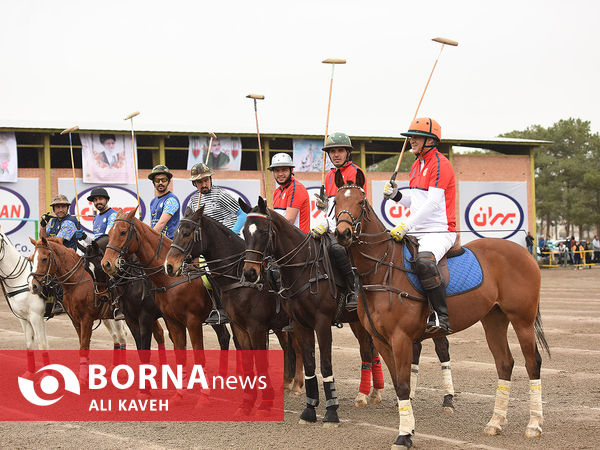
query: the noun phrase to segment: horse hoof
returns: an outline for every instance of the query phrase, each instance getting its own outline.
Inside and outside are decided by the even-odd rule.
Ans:
[[[368,400],[370,405],[371,404],[376,404],[381,403],[382,399],[381,394],[382,389],[375,389],[375,387],[372,391],[370,396]]]
[[[542,431],[541,427],[537,426],[535,427],[527,427],[525,433],[525,437],[528,438],[538,438],[542,435]]]
[[[363,393],[359,392],[356,398],[355,397],[354,406],[357,408],[362,408],[366,407],[368,402],[367,395]]]
[[[444,406],[443,409],[443,413],[449,415],[453,415],[455,411],[455,408],[450,406]]]
[[[323,422],[323,428],[336,428],[340,426],[340,423],[338,422]]]
[[[303,392],[302,392],[301,388],[298,387],[291,390],[290,394],[295,397],[299,397],[302,396]]]
[[[484,433],[490,436],[492,436],[499,435],[501,432],[501,428],[498,426],[490,425],[486,425],[486,426],[484,429]]]
[[[409,435],[399,435],[396,440],[392,446],[392,450],[406,450],[412,447],[412,443],[411,436]]]
[[[302,413],[300,417],[299,424],[303,424],[316,423],[317,419],[316,414],[314,407],[306,407]]]

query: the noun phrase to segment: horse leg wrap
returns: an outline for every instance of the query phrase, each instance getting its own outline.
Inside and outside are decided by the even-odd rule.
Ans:
[[[305,376],[306,402],[307,406],[314,408],[319,405],[319,398],[318,385],[316,375],[309,376]]]
[[[371,374],[372,368],[371,363],[362,362],[361,373],[361,379],[360,383],[359,392],[365,395],[369,395],[371,388]]]
[[[381,361],[380,356],[375,356],[372,361],[372,365],[373,387],[376,389],[384,389],[384,380]]]
[[[418,383],[419,366],[416,364],[411,364],[410,385],[410,393],[409,398],[414,400]]]
[[[444,395],[450,395],[454,396],[455,394],[452,377],[450,361],[441,363],[442,377],[443,384],[444,388]]]
[[[336,390],[333,376],[323,378],[323,384],[326,400],[326,408],[329,409],[337,410],[339,406],[339,403]]]
[[[543,423],[542,393],[541,379],[530,380],[530,420],[526,432],[526,437],[540,437],[542,430],[541,426]]]
[[[398,400],[398,404],[399,420],[399,435],[414,435],[415,421],[411,404],[410,400]]]
[[[27,371],[31,373],[35,372],[35,361],[34,352],[28,349],[27,354]]]
[[[493,415],[485,428],[486,434],[498,434],[501,430],[503,425],[507,424],[507,413],[510,394],[510,381],[499,379],[497,388]]]

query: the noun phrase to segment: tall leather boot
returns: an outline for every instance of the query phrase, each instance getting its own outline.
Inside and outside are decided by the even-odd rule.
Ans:
[[[435,312],[430,315],[425,332],[432,334],[436,334],[440,333],[447,334],[451,333],[447,311],[446,294],[445,286],[442,284],[434,289],[428,290],[426,292],[429,302]]]
[[[358,304],[357,297],[355,276],[346,251],[341,245],[335,242],[329,246],[329,251],[335,266],[343,277],[346,288],[346,308],[350,310],[356,309]]]
[[[211,325],[217,325],[226,324],[230,322],[225,311],[222,306],[219,294],[215,283],[211,279],[212,290],[207,290],[211,298],[213,306],[213,309],[205,320],[204,323]]]

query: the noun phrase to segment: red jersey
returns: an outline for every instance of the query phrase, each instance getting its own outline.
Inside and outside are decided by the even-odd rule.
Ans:
[[[325,183],[326,195],[328,198],[333,197],[337,194],[338,189],[335,183],[335,174],[338,169],[341,173],[344,180],[345,181],[351,180],[356,182],[356,176],[359,171],[364,173],[360,168],[351,161],[347,161],[341,168],[332,168],[327,174],[325,179]],[[364,187],[365,195],[367,191],[366,183]]]
[[[290,207],[300,209],[294,224],[307,234],[310,230],[310,203],[307,188],[293,177],[287,185],[278,187],[273,194],[273,209],[285,217],[286,208]]]
[[[448,159],[435,148],[424,154],[423,162],[418,158],[412,165],[409,178],[411,215],[419,210],[428,198],[428,192],[431,187],[443,190],[442,200],[444,204],[417,224],[417,229],[434,229],[440,227],[450,231],[456,231],[455,206],[455,180],[453,168]]]

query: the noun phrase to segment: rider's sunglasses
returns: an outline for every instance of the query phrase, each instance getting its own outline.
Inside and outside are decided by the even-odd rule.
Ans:
[[[170,180],[169,179],[165,177],[166,178],[156,178],[155,176],[154,181],[156,184],[161,183],[166,183]]]

